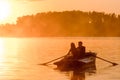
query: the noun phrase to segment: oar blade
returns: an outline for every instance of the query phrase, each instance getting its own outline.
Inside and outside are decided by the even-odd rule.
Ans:
[[[37,65],[44,65],[44,66],[48,64],[46,63],[42,63]]]
[[[116,63],[112,63],[114,67],[115,66],[119,64]]]
[[[109,61],[100,57],[96,56],[96,58],[100,59],[107,62],[112,64],[114,66],[119,65],[117,63]]]

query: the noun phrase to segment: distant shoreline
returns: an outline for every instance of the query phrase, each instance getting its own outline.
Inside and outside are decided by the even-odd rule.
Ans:
[[[55,12],[39,13],[35,15],[28,15],[21,17],[18,18],[16,24],[10,24],[0,25],[0,36],[3,37],[70,37],[68,36],[73,37],[120,37],[120,29],[119,31],[120,23],[120,15],[110,14],[106,14],[103,12],[98,12],[92,11],[94,12],[90,12],[76,11],[75,10],[71,11]]]

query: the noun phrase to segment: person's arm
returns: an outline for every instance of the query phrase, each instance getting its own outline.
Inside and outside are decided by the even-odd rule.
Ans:
[[[83,47],[84,54],[86,51],[86,47]]]
[[[70,55],[71,50],[71,48],[67,54],[68,55]]]

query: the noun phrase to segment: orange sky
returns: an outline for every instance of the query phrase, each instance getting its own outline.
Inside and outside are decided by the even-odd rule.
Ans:
[[[0,23],[4,24],[5,23],[15,23],[18,16],[28,15],[35,14],[40,12],[53,11],[57,11],[72,10],[90,11],[96,11],[108,13],[114,13],[119,14],[120,12],[120,0],[0,0],[1,3],[2,3],[1,1],[6,1],[9,5],[9,13],[4,19],[0,20]],[[5,7],[4,4],[3,7]]]

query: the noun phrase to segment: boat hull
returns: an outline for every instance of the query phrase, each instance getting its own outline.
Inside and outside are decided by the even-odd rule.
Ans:
[[[96,69],[96,65],[95,64],[96,60],[96,56],[95,58],[96,54],[91,52],[87,52],[85,56],[86,57],[80,58],[82,59],[77,59],[65,58],[61,60],[54,63],[57,67],[57,69],[62,70],[60,71],[64,71],[77,70],[81,70],[92,69]]]

